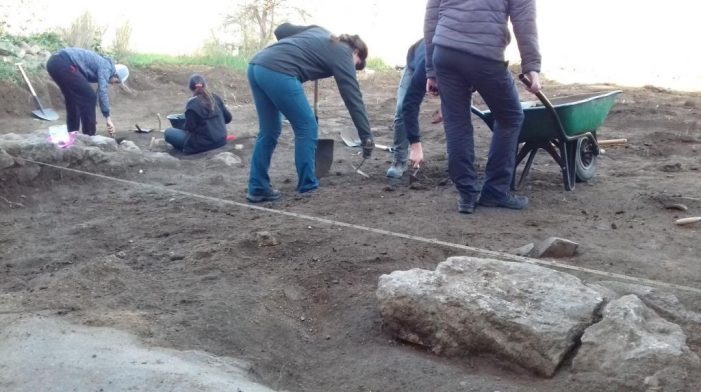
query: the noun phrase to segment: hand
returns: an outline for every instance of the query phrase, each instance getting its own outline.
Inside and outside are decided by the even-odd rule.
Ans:
[[[427,93],[433,96],[437,96],[439,95],[438,84],[436,80],[436,79],[429,78],[428,80],[427,78],[426,89]]]
[[[363,142],[362,143],[362,157],[365,159],[370,158],[373,150],[375,146],[374,142],[372,139],[368,139]]]
[[[106,127],[110,137],[114,137],[116,132],[115,127],[110,117],[107,117],[106,120]]]
[[[527,75],[531,83],[530,87],[527,87],[527,90],[533,94],[537,94],[541,89],[541,84],[539,78],[539,73],[534,71],[530,71]]]
[[[410,145],[410,149],[409,160],[411,165],[413,169],[418,169],[424,161],[424,157],[421,143],[417,142]]]

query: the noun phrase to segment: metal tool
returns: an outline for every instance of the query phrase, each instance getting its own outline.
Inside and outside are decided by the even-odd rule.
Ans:
[[[327,176],[330,170],[333,161],[334,143],[334,139],[318,139],[315,156],[315,160],[316,176],[319,178]],[[318,109],[318,80],[314,80],[314,103],[313,107],[315,119],[319,124]]]
[[[415,183],[419,182],[418,173],[420,169],[420,166],[417,166],[412,172],[409,177],[409,184],[410,186],[414,184]]]
[[[44,108],[39,99],[35,91],[24,70],[21,63],[17,63],[16,65],[19,69],[22,75],[24,80],[28,86],[38,108],[32,112],[35,116],[41,119],[49,121],[54,121],[58,119],[59,115],[52,109],[48,108]]]
[[[369,177],[371,176],[361,170],[361,168],[365,162],[366,162],[367,158],[363,158],[361,162],[358,166],[352,165],[352,166],[356,173],[367,178],[371,178]]]

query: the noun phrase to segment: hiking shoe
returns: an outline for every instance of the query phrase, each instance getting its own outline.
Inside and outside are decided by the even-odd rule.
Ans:
[[[474,201],[468,201],[464,199],[461,196],[458,201],[458,212],[461,213],[466,214],[470,214],[474,213],[475,205]]]
[[[524,196],[521,196],[509,193],[503,198],[499,199],[481,195],[478,204],[482,206],[491,207],[497,207],[513,209],[518,210],[526,208],[528,204],[528,198]]]
[[[280,198],[282,194],[278,190],[270,188],[269,190],[264,193],[260,194],[255,194],[247,193],[246,198],[249,202],[256,203],[264,202],[269,201],[274,201]]]
[[[407,170],[407,163],[405,162],[393,162],[386,174],[386,176],[391,178],[395,178],[397,179],[402,177],[404,172]]]

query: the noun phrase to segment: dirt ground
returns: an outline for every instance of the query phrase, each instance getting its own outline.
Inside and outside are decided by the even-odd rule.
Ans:
[[[379,275],[400,269],[431,268],[460,251],[399,238],[323,224],[104,180],[46,170],[33,186],[20,186],[10,181],[0,182],[0,249],[0,300],[10,311],[56,315],[77,324],[114,327],[136,333],[150,344],[184,350],[197,349],[250,361],[250,375],[273,389],[297,391],[588,391],[588,383],[565,365],[553,379],[544,379],[489,357],[443,358],[393,339],[383,328],[374,295]],[[266,207],[497,251],[506,251],[555,235],[581,243],[577,256],[561,261],[566,264],[701,288],[700,226],[675,227],[676,218],[701,215],[701,94],[676,92],[652,87],[629,88],[607,85],[560,85],[546,80],[543,92],[553,97],[620,88],[624,91],[598,134],[600,139],[628,138],[626,145],[608,148],[599,159],[596,177],[565,192],[557,165],[541,151],[523,191],[532,201],[525,212],[481,207],[471,216],[456,212],[456,192],[447,179],[443,127],[430,123],[430,115],[438,106],[438,100],[428,100],[422,107],[421,124],[427,161],[419,187],[409,187],[408,178],[390,185],[384,175],[392,156],[380,150],[363,166],[370,179],[355,174],[350,164],[360,162],[355,150],[340,145],[339,130],[354,127],[331,79],[320,82],[320,134],[337,140],[331,176],[322,179],[320,191],[306,198],[296,195],[291,130],[286,126],[273,159],[271,176],[284,198]],[[244,160],[243,168],[211,168],[205,161],[212,153],[184,158],[179,167],[129,167],[121,178],[243,203],[250,156],[258,123],[244,76],[221,69],[197,69],[207,77],[212,91],[222,95],[235,117],[229,129],[238,139],[218,151],[233,151]],[[127,131],[135,125],[157,128],[156,114],[180,113],[188,96],[186,81],[193,68],[133,70],[129,83],[132,92],[112,91],[113,117],[120,135],[145,148],[157,133],[142,135]],[[377,143],[390,144],[398,71],[364,76],[361,85]],[[30,118],[31,100],[27,92],[1,84],[0,133],[23,133],[48,126]],[[48,82],[38,82],[37,89],[46,103],[65,117],[59,91]],[[475,117],[478,164],[484,168],[490,131]],[[689,309],[701,311],[699,297],[683,291],[675,292]],[[280,244],[261,247],[255,235],[258,231],[271,231]],[[669,203],[685,203],[687,212],[664,208]],[[600,276],[578,273],[586,281],[601,280]],[[691,342],[692,349],[701,355],[701,342]],[[522,91],[522,100],[535,99]]]

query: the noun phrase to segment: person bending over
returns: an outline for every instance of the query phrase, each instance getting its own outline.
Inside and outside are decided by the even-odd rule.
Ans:
[[[315,156],[318,134],[317,123],[301,83],[333,76],[361,140],[364,158],[370,157],[374,144],[366,111],[355,72],[364,68],[368,52],[366,44],[356,35],[333,35],[327,30],[318,26],[296,26],[287,24],[277,28],[276,34],[280,40],[257,53],[250,62],[248,68],[248,78],[254,100],[259,121],[259,131],[251,160],[247,195],[247,200],[254,203],[277,200],[281,193],[272,187],[268,172],[274,150],[281,132],[281,113],[289,120],[295,136],[295,165],[298,177],[297,191],[303,193],[315,190],[320,186],[315,173]]]
[[[69,47],[61,49],[49,58],[46,67],[49,74],[59,87],[64,97],[67,117],[67,127],[69,132],[77,131],[82,128],[82,133],[90,136],[96,135],[96,102],[99,102],[100,109],[106,121],[106,128],[111,137],[115,135],[115,127],[111,118],[108,85],[123,84],[129,76],[129,70],[125,65],[113,63],[112,59],[102,56],[95,52],[86,49]],[[97,91],[93,90],[91,83],[97,83]]]

